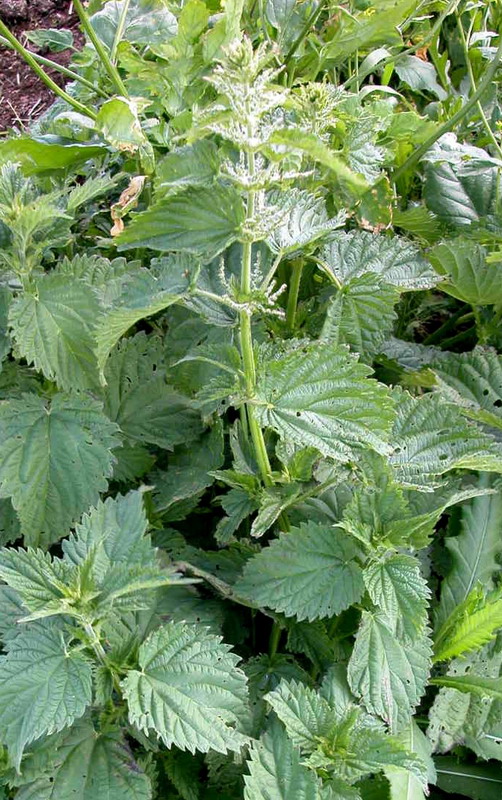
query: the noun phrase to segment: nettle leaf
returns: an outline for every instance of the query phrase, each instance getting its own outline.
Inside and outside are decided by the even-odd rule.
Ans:
[[[282,212],[279,225],[275,229],[272,235],[266,240],[269,247],[274,253],[291,257],[300,252],[304,252],[310,246],[316,245],[320,239],[324,238],[334,229],[343,225],[344,215],[339,215],[332,220],[328,216],[324,199],[316,196],[304,190],[292,189],[284,192],[272,192],[268,197],[268,204]]]
[[[434,642],[434,662],[446,660],[480,648],[492,640],[497,630],[502,627],[502,595],[499,590],[487,595],[478,584],[468,595],[453,611],[438,630]]]
[[[8,318],[9,310],[12,300],[12,295],[10,291],[7,287],[0,286],[0,372],[2,371],[2,367],[1,363],[10,351],[11,347],[11,342],[8,330]]]
[[[7,745],[14,764],[18,770],[24,749],[30,743],[41,736],[53,733],[71,725],[74,720],[82,716],[92,697],[92,672],[90,663],[80,651],[68,648],[58,627],[45,622],[31,625],[29,629],[9,642],[9,652],[0,659],[0,723],[3,743]]]
[[[129,439],[145,444],[151,444],[171,450],[177,444],[186,443],[197,438],[202,431],[200,415],[193,407],[189,399],[175,391],[167,385],[164,352],[160,339],[141,333],[122,341],[112,353],[107,362],[104,373],[106,384],[104,392],[104,409],[107,416],[118,424],[121,430]]]
[[[472,694],[482,697],[491,698],[502,701],[502,678],[495,678],[483,677],[470,674],[462,676],[453,676],[447,675],[431,679],[430,683],[436,685],[455,689],[461,692]]]
[[[452,688],[441,688],[435,698],[429,713],[430,724],[427,731],[427,735],[435,751],[445,753],[457,744],[466,744],[482,758],[500,758],[501,702],[471,693],[464,693]],[[455,659],[449,664],[447,676],[463,676],[471,674],[487,678],[500,678],[502,671],[502,653],[498,649],[498,642],[496,641],[479,650]]]
[[[101,579],[111,566],[119,564],[138,565],[153,565],[155,561],[155,553],[149,536],[145,536],[148,525],[142,491],[133,491],[124,496],[119,496],[101,501],[82,517],[81,522],[76,525],[74,533],[62,543],[65,561],[78,566],[84,564],[88,556],[92,553],[92,572],[96,578]]]
[[[502,472],[502,449],[494,439],[479,428],[465,419],[459,410],[452,405],[447,405],[437,394],[429,394],[416,398],[403,391],[396,395],[398,401],[396,418],[392,438],[395,445],[394,451],[389,460],[395,471],[396,480],[403,485],[417,488],[423,491],[429,491],[440,484],[439,477],[452,469],[471,469],[486,471]]]
[[[156,166],[155,177],[155,200],[183,191],[191,187],[202,186],[209,186],[215,182],[220,165],[217,146],[209,140],[199,140],[192,145],[188,145],[172,150],[159,160]]]
[[[365,356],[372,356],[379,352],[380,346],[391,334],[396,316],[394,308],[399,298],[399,293],[396,288],[384,282],[371,272],[347,282],[334,296],[330,301],[320,337],[321,341],[337,344],[347,344],[356,352]]]
[[[427,608],[430,592],[427,583],[421,574],[420,563],[416,558],[405,555],[395,554],[380,562],[375,562],[366,567],[363,574],[366,587],[372,601],[375,605],[379,606],[385,617],[388,625],[400,640],[414,642],[423,632],[427,619]]]
[[[436,358],[431,365],[437,379],[435,388],[447,400],[463,410],[466,415],[481,423],[502,429],[502,358],[492,349],[477,347],[474,351],[466,353],[446,353]]]
[[[139,652],[139,665],[142,671],[130,670],[122,684],[129,709],[129,721],[147,734],[153,729],[168,748],[174,744],[182,750],[207,752],[211,749],[219,752],[238,751],[248,740],[233,727],[245,713],[246,679],[244,673],[237,669],[238,657],[229,652],[229,647],[221,642],[221,638],[207,633],[201,626],[172,622],[153,633],[141,646]]]
[[[32,783],[22,787],[17,794],[18,800],[62,800],[67,797],[76,800],[94,800],[98,797],[105,797],[109,800],[152,800],[152,789],[150,780],[135,759],[128,745],[118,732],[98,733],[89,721],[80,721],[57,743],[49,770]],[[23,773],[29,765],[23,763]]]
[[[445,539],[445,546],[451,555],[451,567],[442,581],[440,603],[437,614],[437,624],[441,625],[468,596],[478,583],[488,590],[494,588],[493,577],[501,569],[497,559],[502,549],[500,534],[502,527],[502,499],[501,492],[496,493],[477,497],[462,505],[453,517],[448,532],[456,535],[448,535]],[[479,488],[490,489],[497,487],[491,475],[480,475],[477,480]]]
[[[160,511],[171,509],[171,515],[175,512],[176,507],[185,501],[189,501],[191,507],[196,504],[202,492],[215,481],[212,473],[223,465],[224,457],[224,450],[223,429],[221,423],[217,422],[210,431],[204,434],[197,445],[181,446],[175,449],[174,455],[170,456],[167,470],[153,474],[152,481],[155,487],[154,494],[154,501],[156,508]],[[171,521],[184,518],[184,514],[180,517],[171,517]]]
[[[35,281],[32,287],[12,303],[9,315],[9,326],[19,354],[44,374],[47,379],[56,381],[63,390],[95,388],[99,385],[93,332],[100,313],[99,301],[94,291],[83,282],[70,280],[65,275],[49,274]]]
[[[425,800],[424,787],[418,778],[410,772],[396,767],[388,767],[385,772],[390,784],[391,800]],[[397,736],[407,750],[417,754],[427,767],[427,775],[428,783],[436,784],[436,773],[431,755],[431,747],[425,735],[414,720]]]
[[[125,275],[120,290],[102,315],[96,328],[96,353],[100,372],[103,373],[106,362],[113,347],[119,340],[134,324],[142,319],[153,315],[180,301],[187,291],[190,284],[191,276],[195,271],[195,265],[191,269],[183,262],[177,263],[171,262],[167,270],[159,271],[158,275],[144,269],[139,269],[132,275]]]
[[[4,548],[0,552],[0,577],[13,589],[17,592],[26,608],[32,611],[37,611],[53,601],[60,600],[64,595],[65,568],[61,561],[52,559],[50,555],[40,550]]]
[[[305,523],[283,534],[246,563],[242,577],[236,585],[237,591],[259,606],[266,606],[290,616],[296,616],[299,621],[333,616],[359,600],[364,590],[362,571],[357,561],[360,550],[354,541],[339,530],[315,523]]]
[[[281,681],[278,687],[267,694],[265,698],[286,728],[288,735],[294,744],[307,752],[311,752],[317,748],[320,739],[328,735],[336,720],[336,715],[329,702],[315,690],[295,681]]]
[[[396,236],[389,236],[361,231],[336,232],[331,235],[329,243],[322,248],[320,256],[326,272],[334,278],[335,283],[343,285],[368,273],[378,277],[387,284],[403,291],[433,288],[438,282],[439,278],[415,245]]]
[[[306,764],[315,769],[319,768],[340,780],[350,783],[373,773],[377,773],[389,766],[394,766],[411,771],[425,785],[425,767],[419,758],[408,752],[397,738],[386,733],[381,723],[366,714],[360,709],[349,703],[343,711],[336,710],[332,703],[313,690],[294,681],[288,683],[284,681],[265,698],[283,723],[290,738],[304,752],[310,754]]]
[[[381,717],[387,722],[394,733],[409,723],[410,718],[424,691],[430,669],[431,646],[428,637],[423,635],[412,644],[401,642],[388,626],[386,617],[380,613],[363,612],[348,670],[349,683],[353,692],[361,698],[369,711]]]
[[[245,800],[310,800],[321,800],[319,782],[315,774],[301,763],[300,751],[286,734],[283,727],[277,722],[273,722],[267,732],[259,740],[253,743],[247,763],[249,774],[244,776],[245,787],[244,792]]]
[[[477,243],[460,237],[455,239],[438,244],[429,252],[429,257],[436,271],[442,278],[441,289],[453,296],[472,305],[496,305],[502,303],[502,270],[497,263],[487,263],[487,250]]]
[[[60,538],[87,507],[97,501],[100,491],[106,490],[113,463],[112,449],[118,445],[117,426],[104,416],[99,403],[89,397],[55,394],[49,402],[35,395],[25,394],[19,399],[13,399],[0,404],[0,496],[11,498],[20,520],[22,533],[27,544],[49,543]]]
[[[383,454],[390,452],[386,441],[393,418],[392,402],[387,388],[368,378],[370,370],[360,363],[343,348],[335,345],[319,343],[306,346],[283,357],[266,362],[261,366],[256,393],[256,415],[262,426],[274,428],[281,437],[291,439],[301,445],[315,447],[323,454],[341,461],[351,460],[359,448],[369,447]]]
[[[163,199],[145,211],[135,215],[125,230],[116,240],[120,250],[142,247],[163,251],[188,251],[209,260],[215,257],[236,240],[244,217],[243,203],[239,192],[232,187],[220,185],[209,188],[191,188],[180,194]]]

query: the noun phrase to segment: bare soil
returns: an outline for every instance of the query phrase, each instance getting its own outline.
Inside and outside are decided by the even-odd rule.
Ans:
[[[12,127],[24,129],[54,101],[54,95],[15,52],[0,45],[0,132]],[[23,37],[24,32],[38,28],[66,28],[72,30],[76,47],[81,46],[83,39],[79,26],[79,22],[70,2],[66,0],[0,0],[0,18],[22,42],[29,49],[63,65],[68,65],[72,52],[52,53],[34,46]],[[47,69],[48,74],[62,87],[66,80],[58,71]]]

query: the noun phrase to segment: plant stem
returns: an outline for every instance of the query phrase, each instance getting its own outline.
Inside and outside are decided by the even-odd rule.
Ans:
[[[499,66],[502,55],[502,35],[497,50],[493,60],[488,67],[477,89],[460,109],[449,119],[444,122],[422,145],[417,148],[393,174],[392,178],[395,184],[409,169],[413,168],[438,139],[446,133],[452,130],[469,112],[478,102],[490,84]]]
[[[41,80],[47,85],[49,89],[79,112],[95,120],[97,115],[91,110],[70,95],[63,89],[57,85],[54,81],[41,67],[37,62],[31,52],[25,48],[17,38],[13,35],[5,24],[0,19],[0,34],[6,39],[9,44],[24,60]]]
[[[56,70],[66,77],[80,83],[87,88],[93,91],[98,95],[106,99],[109,97],[102,89],[98,87],[76,72],[60,64],[34,52],[28,51],[36,62],[48,68]],[[12,46],[8,40],[2,36],[0,36],[0,44],[12,48]]]
[[[239,334],[248,401],[253,397],[256,383],[256,368],[253,347],[251,318],[253,313],[248,309],[243,309],[239,315]],[[262,431],[254,415],[254,411],[251,403],[247,402],[246,406],[249,429],[262,479],[265,486],[269,486],[273,484],[271,468]],[[240,289],[244,299],[249,298],[251,293],[252,255],[252,243],[250,240],[243,243],[243,248]],[[255,210],[255,189],[249,189],[247,199],[247,220],[253,219]],[[255,156],[253,152],[249,152],[247,156],[247,164],[249,173],[252,178],[255,173]]]
[[[286,324],[289,331],[293,332],[295,327],[299,291],[304,263],[303,259],[294,259],[292,263],[292,271],[289,289],[286,314]]]
[[[310,16],[301,32],[290,48],[285,58],[285,64],[287,65],[289,61],[292,57],[310,30],[317,20],[325,6],[326,0],[319,0],[319,5],[314,10]]]
[[[119,694],[121,694],[121,690],[120,683],[109,662],[105,651],[97,634],[93,626],[89,621],[83,624],[84,630],[88,638],[90,646],[91,646],[99,662],[108,669],[112,677],[114,687]]]
[[[270,659],[276,655],[280,640],[282,630],[280,626],[277,622],[274,622],[272,628],[269,640],[269,653]]]
[[[476,83],[469,55],[469,50],[460,14],[456,11],[455,15],[463,50],[468,75],[472,91],[476,94],[477,88]],[[498,154],[499,158],[502,158],[502,149],[497,141],[487,118],[480,100],[478,100],[476,104],[479,113],[489,139]]]
[[[119,20],[116,30],[110,53],[111,64],[116,65],[116,55],[118,46],[123,36],[126,24],[126,20],[130,5],[130,0],[124,0],[124,3]]]
[[[127,98],[128,94],[124,84],[116,67],[111,61],[106,49],[94,30],[90,21],[87,13],[82,4],[81,0],[73,0],[73,4],[84,30],[95,49],[112,83],[119,94]]]
[[[424,339],[423,344],[428,346],[440,342],[444,335],[446,333],[452,330],[465,313],[466,306],[464,305],[453,314],[449,316],[447,320],[437,329]]]

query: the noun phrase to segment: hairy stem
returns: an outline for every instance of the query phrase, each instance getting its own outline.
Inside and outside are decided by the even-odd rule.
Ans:
[[[87,13],[83,6],[81,0],[73,0],[73,4],[85,32],[95,49],[102,63],[104,68],[116,90],[121,96],[128,97],[128,93],[116,67],[112,62],[105,47],[95,32],[90,21]]]
[[[88,638],[89,645],[91,646],[99,662],[110,672],[115,690],[121,695],[121,690],[120,683],[115,673],[110,664],[105,651],[97,634],[93,626],[89,621],[83,624],[84,630]]]
[[[251,310],[245,309],[239,313],[239,333],[247,396],[250,400],[254,394],[256,383],[256,369],[252,337]],[[252,404],[248,402],[246,407],[249,430],[262,479],[266,487],[273,484],[270,465],[263,433],[254,415]],[[245,300],[251,295],[252,253],[252,241],[244,241],[243,247],[240,290]],[[247,219],[252,220],[255,210],[255,189],[249,189],[247,199]],[[255,157],[253,152],[249,152],[247,160],[249,173],[251,177],[255,174]]]
[[[274,622],[272,628],[269,640],[269,655],[271,658],[275,656],[277,652],[281,636],[282,629],[280,625],[276,622]]]
[[[70,95],[63,89],[57,85],[54,81],[42,68],[37,62],[31,52],[24,47],[21,43],[10,31],[1,19],[0,21],[0,33],[12,48],[17,52],[49,89],[56,95],[62,99],[80,113],[86,115],[92,119],[96,119],[96,114],[91,110]]]

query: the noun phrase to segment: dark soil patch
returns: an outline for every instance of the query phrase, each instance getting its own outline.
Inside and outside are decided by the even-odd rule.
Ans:
[[[54,99],[54,95],[32,71],[30,67],[15,52],[0,45],[0,132],[10,127],[23,128],[50,106]],[[66,28],[73,31],[75,46],[80,46],[84,40],[79,28],[79,22],[70,2],[61,2],[61,0],[0,0],[0,18],[21,41],[29,49],[66,66],[71,58],[71,51],[52,53],[36,47],[24,39],[23,32],[39,28]],[[47,73],[62,87],[66,80],[58,71],[46,69]]]

